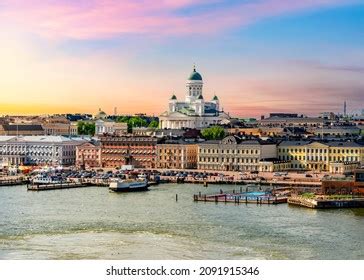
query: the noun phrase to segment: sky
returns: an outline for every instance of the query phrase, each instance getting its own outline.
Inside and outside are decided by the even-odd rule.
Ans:
[[[359,113],[364,107],[364,0],[77,0],[0,0],[0,114],[96,113],[100,108],[112,115],[115,108],[119,114],[144,113],[158,115],[166,110],[169,98],[174,94],[183,101],[186,90],[185,83],[195,64],[204,81],[204,99],[208,100],[217,95],[224,110],[233,116],[244,117],[257,117],[273,112],[288,112],[315,116],[324,111],[342,112],[345,99],[349,113]]]

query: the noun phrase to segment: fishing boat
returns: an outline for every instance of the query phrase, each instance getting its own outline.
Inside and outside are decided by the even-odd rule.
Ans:
[[[110,182],[109,187],[110,190],[116,192],[128,192],[147,191],[148,189],[148,181],[145,179],[127,179],[125,180],[118,180]]]

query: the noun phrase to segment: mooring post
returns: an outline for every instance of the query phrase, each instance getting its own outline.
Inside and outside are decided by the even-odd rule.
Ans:
[[[247,196],[245,196],[245,202],[247,205],[248,201]]]
[[[257,204],[259,204],[259,197],[257,197]]]
[[[240,193],[242,193],[242,187],[240,187]]]
[[[227,201],[227,195],[225,193],[224,198],[226,204]]]
[[[176,198],[175,196],[176,199],[176,203],[178,200],[178,194],[176,194]]]
[[[238,196],[237,199],[237,203],[240,204],[240,196]]]
[[[223,194],[223,192],[221,188],[220,190],[220,194]]]
[[[201,192],[199,192],[199,197],[201,197]]]
[[[268,206],[270,203],[270,199],[268,195]]]
[[[218,201],[218,196],[216,194],[215,199],[215,203],[219,202]]]

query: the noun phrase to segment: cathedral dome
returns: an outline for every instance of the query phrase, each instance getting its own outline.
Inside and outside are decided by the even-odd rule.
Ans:
[[[201,81],[202,81],[202,76],[197,72],[195,67],[194,66],[193,71],[190,75],[188,79],[188,80]]]

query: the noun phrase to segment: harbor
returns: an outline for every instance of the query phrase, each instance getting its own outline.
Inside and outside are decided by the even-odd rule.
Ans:
[[[13,186],[9,188],[0,188],[0,218],[2,232],[0,238],[0,259],[238,259],[357,259],[362,257],[363,250],[362,235],[364,212],[360,209],[328,209],[324,210],[290,207],[286,204],[267,205],[252,203],[215,203],[193,202],[193,195],[201,191],[201,195],[232,191],[231,186],[210,184],[207,189],[203,185],[166,183],[151,187],[148,192],[122,193],[109,192],[106,188],[100,187],[78,188],[66,190],[32,192],[26,191],[26,185]],[[260,192],[258,185],[251,185],[248,192]],[[178,193],[178,201],[174,198]]]

